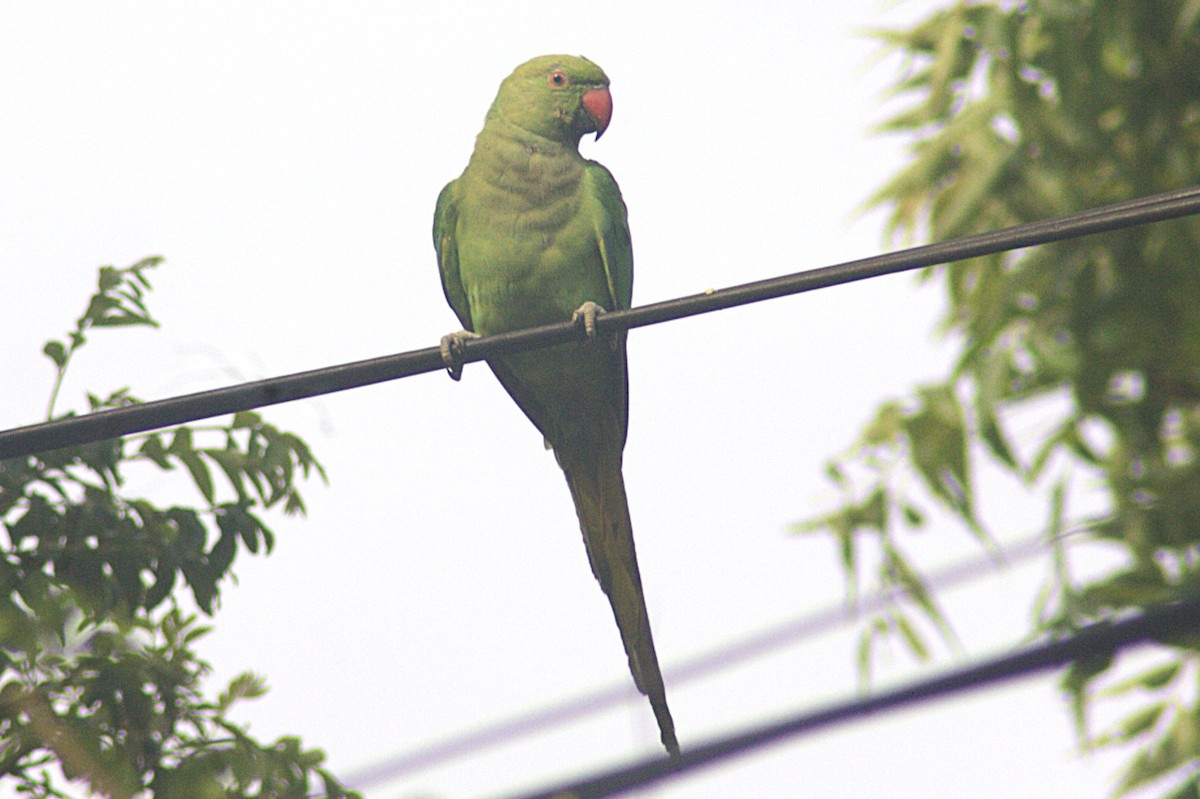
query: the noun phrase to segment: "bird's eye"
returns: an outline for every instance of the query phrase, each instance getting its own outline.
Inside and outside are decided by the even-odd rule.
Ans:
[[[560,69],[556,69],[548,74],[548,81],[551,86],[558,88],[567,86],[569,82],[567,75]]]

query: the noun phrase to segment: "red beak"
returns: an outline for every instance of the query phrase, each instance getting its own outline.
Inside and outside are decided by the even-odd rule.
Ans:
[[[607,128],[611,119],[612,111],[612,98],[608,88],[593,88],[582,95],[582,103],[584,107],[596,122],[596,140],[598,140]]]

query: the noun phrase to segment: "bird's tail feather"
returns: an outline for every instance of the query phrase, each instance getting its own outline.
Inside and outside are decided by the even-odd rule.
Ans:
[[[672,756],[680,754],[652,636],[634,546],[631,523],[621,468],[620,452],[592,450],[586,457],[563,457],[563,453],[558,453],[577,511],[592,571],[609,599],[627,654],[631,672],[638,689],[648,697],[658,724],[663,745]]]

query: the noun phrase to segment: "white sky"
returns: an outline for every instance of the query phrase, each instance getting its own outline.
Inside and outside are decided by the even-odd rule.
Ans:
[[[64,386],[60,408],[125,385],[146,400],[433,345],[457,324],[442,296],[429,235],[436,192],[462,170],[497,84],[518,62],[545,52],[584,53],[611,76],[615,119],[602,141],[583,148],[613,171],[628,203],[636,258],[636,305],[873,254],[883,248],[881,215],[855,216],[855,208],[903,164],[902,143],[868,135],[897,64],[869,65],[874,46],[855,31],[920,15],[930,3],[804,2],[566,4],[498,1],[396,3],[7,3],[0,7],[0,375],[0,428],[39,421],[52,378],[41,344],[66,332],[82,309],[100,264],[127,265],[150,253],[167,256],[149,300],[162,331],[95,333]],[[261,739],[296,732],[342,775],[441,737],[629,677],[606,600],[590,575],[566,485],[537,434],[482,365],[469,365],[461,385],[439,373],[267,410],[268,418],[305,436],[330,472],[330,487],[309,483],[307,521],[272,519],[279,541],[271,558],[240,557],[203,652],[223,681],[249,667],[267,676],[272,693],[239,712]],[[643,576],[660,658],[666,666],[750,631],[838,601],[844,585],[831,543],[787,536],[786,525],[834,503],[821,464],[851,441],[877,401],[941,373],[949,353],[932,335],[941,305],[937,291],[905,275],[636,331],[630,337],[631,419],[625,469]],[[796,796],[1104,796],[1117,760],[1080,757],[1051,677],[789,743],[653,790],[654,797]],[[370,797],[494,796],[659,751],[649,706],[641,698],[604,715],[368,791]],[[823,637],[712,680],[667,688],[682,746],[854,692],[854,639],[850,632]],[[1037,565],[944,596],[970,656],[998,653],[1020,641],[1041,571]],[[995,480],[986,503],[1003,538],[1037,529],[1037,508]],[[978,551],[964,533],[946,524],[906,543],[931,564]],[[904,657],[881,665],[882,685],[920,673]],[[137,484],[161,495],[172,481],[157,475]]]

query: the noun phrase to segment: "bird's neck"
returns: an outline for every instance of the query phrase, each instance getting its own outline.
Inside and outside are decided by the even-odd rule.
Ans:
[[[528,131],[498,116],[490,116],[476,140],[476,145],[467,172],[493,189],[536,206],[575,194],[583,175],[584,161],[578,151],[577,142],[559,142]]]

